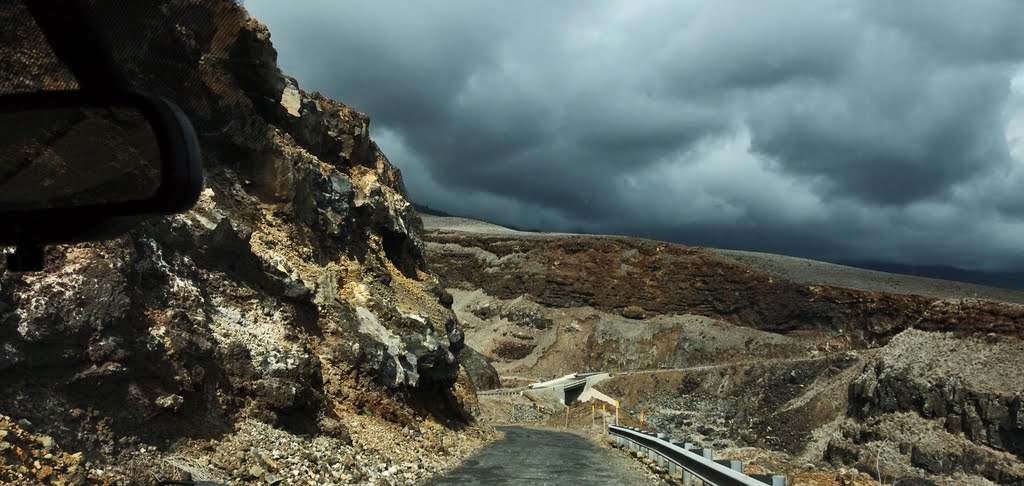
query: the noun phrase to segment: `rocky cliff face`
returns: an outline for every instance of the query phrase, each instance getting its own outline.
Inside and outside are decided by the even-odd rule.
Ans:
[[[506,236],[443,231],[432,231],[428,238],[430,263],[454,288],[481,289],[496,297],[509,300],[526,293],[542,304],[554,307],[588,306],[625,315],[689,313],[721,319],[735,324],[773,332],[810,331],[841,332],[862,344],[884,342],[907,327],[960,332],[991,332],[1017,334],[1024,328],[1024,305],[1007,305],[976,299],[945,299],[817,285],[798,284],[700,248],[632,238],[573,236],[532,237],[528,235]]]
[[[270,480],[291,471],[314,482],[364,479],[387,473],[394,480],[414,481],[445,466],[430,459],[467,453],[466,442],[440,439],[452,425],[462,429],[469,419],[465,408],[475,400],[470,376],[458,365],[464,337],[443,290],[424,263],[418,235],[422,224],[406,198],[400,175],[369,137],[369,118],[343,104],[303,90],[278,70],[268,31],[234,2],[206,0],[156,2],[93,2],[126,76],[137,87],[175,101],[191,116],[204,148],[206,188],[196,208],[184,214],[146,222],[116,241],[51,248],[44,273],[0,275],[0,412],[23,421],[32,432],[52,437],[67,450],[81,450],[91,465],[80,468],[76,480],[151,481],[154,474]],[[306,434],[332,441],[310,468],[272,458],[267,433]],[[246,455],[222,460],[208,448],[244,441]],[[6,21],[32,22],[13,6],[3,12]],[[488,376],[487,363],[472,359],[475,377]],[[18,55],[19,44],[4,42],[4,58]],[[393,451],[400,435],[406,443],[404,454]]]
[[[1024,379],[1019,372],[1024,351],[1024,343],[1018,340],[1007,341],[988,336],[957,339],[950,335],[908,331],[895,339],[878,353],[849,385],[849,415],[853,418],[829,444],[828,455],[838,460],[868,460],[860,451],[863,445],[879,442],[882,436],[878,431],[894,420],[908,422],[907,417],[917,417],[930,426],[926,434],[930,440],[916,440],[912,437],[903,437],[893,455],[904,458],[914,466],[934,474],[951,474],[962,471],[980,475],[998,483],[1017,484],[1024,482],[1024,467],[1019,458],[1024,455]]]

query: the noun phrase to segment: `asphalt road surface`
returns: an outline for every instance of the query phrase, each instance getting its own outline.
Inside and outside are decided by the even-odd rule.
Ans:
[[[439,485],[560,484],[595,484],[644,485],[652,483],[640,471],[637,464],[617,451],[602,448],[587,439],[570,433],[521,427],[497,427],[505,433],[505,437],[488,446],[435,483]]]

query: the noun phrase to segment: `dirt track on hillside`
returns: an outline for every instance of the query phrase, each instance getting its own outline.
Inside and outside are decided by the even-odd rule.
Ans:
[[[789,256],[735,250],[709,249],[719,254],[733,259],[765,272],[780,276],[794,282],[812,285],[825,285],[851,288],[860,290],[918,295],[942,299],[959,298],[974,298],[1024,304],[1024,292],[959,282],[896,274],[857,268]]]

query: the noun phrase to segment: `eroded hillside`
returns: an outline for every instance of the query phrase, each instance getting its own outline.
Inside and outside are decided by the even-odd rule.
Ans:
[[[452,465],[451,458],[467,455],[489,432],[469,426],[469,409],[476,402],[472,381],[493,379],[493,370],[464,346],[463,333],[436,278],[426,268],[417,234],[422,226],[406,197],[400,174],[369,137],[369,118],[340,103],[299,89],[297,81],[280,73],[268,30],[233,1],[195,0],[156,2],[92,2],[121,67],[132,86],[176,101],[190,116],[202,142],[207,187],[193,211],[144,223],[112,242],[51,248],[44,273],[0,275],[0,415],[0,452],[0,483],[147,484],[158,478],[270,483],[416,482]],[[24,27],[4,30],[3,59],[13,59],[42,45],[24,9],[15,2],[0,8],[4,25]],[[32,74],[5,70],[7,92],[53,85],[68,77],[57,62],[32,62]],[[459,356],[474,364],[468,374]]]
[[[787,272],[756,262],[736,260],[724,252],[631,238],[517,232],[467,220],[427,217],[427,262],[441,275],[466,326],[467,342],[491,359],[507,386],[578,371],[612,371],[614,376],[597,387],[622,401],[624,420],[634,424],[642,411],[647,425],[734,457],[790,476],[798,484],[861,484],[915,479],[921,484],[1024,484],[1024,408],[1020,378],[1024,306],[985,298],[1021,297],[1005,291],[883,274],[884,282],[867,273],[795,259],[773,258],[771,263]],[[918,288],[923,295],[891,293],[892,288]],[[855,281],[859,289],[821,284]],[[589,405],[581,418],[589,425]]]

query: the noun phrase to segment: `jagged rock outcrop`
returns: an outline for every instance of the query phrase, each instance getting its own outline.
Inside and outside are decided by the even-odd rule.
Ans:
[[[463,335],[438,282],[425,265],[417,236],[422,224],[406,197],[400,174],[369,138],[369,118],[342,104],[302,89],[278,70],[268,31],[234,2],[206,0],[93,4],[128,79],[138,88],[175,101],[187,112],[201,137],[207,186],[196,208],[184,214],[149,221],[115,241],[51,248],[45,273],[0,275],[0,413],[30,420],[69,450],[80,450],[98,464],[129,454],[140,441],[166,448],[188,437],[217,437],[249,419],[301,433],[323,434],[351,444],[346,415],[367,414],[410,427],[428,416],[439,423],[467,421],[466,406],[474,400],[469,376],[459,370],[458,354],[467,354],[478,378],[487,374],[487,364],[463,346]],[[125,471],[126,480],[152,480],[152,471]],[[3,57],[17,56],[18,43],[6,43]]]
[[[963,433],[970,440],[1019,454],[1024,453],[1024,411],[1020,392],[985,392],[977,391],[948,380],[942,380],[937,383],[922,382],[914,377],[887,369],[884,364],[878,364],[850,386],[852,411],[860,418],[887,413],[909,411],[916,412],[925,418],[938,419],[951,434]]]
[[[907,329],[872,356],[848,386],[846,419],[837,433],[830,439],[824,452],[824,458],[839,464],[856,464],[866,470],[889,469],[881,473],[895,477],[918,474],[945,477],[972,475],[1001,484],[1024,484],[1024,466],[1019,459],[1024,453],[1024,415],[1021,408],[1024,379],[1019,372],[1024,344],[1019,338],[1004,338],[994,335],[958,337],[950,333],[934,333]]]
[[[935,422],[921,420],[916,414],[903,412],[874,416],[862,422],[846,420],[829,441],[823,456],[834,464],[853,465],[861,470],[874,472],[885,477],[887,481],[897,481],[901,484],[916,480],[925,484],[959,485],[964,484],[1000,484],[1013,485],[1024,484],[1024,466],[1017,457],[1004,451],[978,445],[961,435],[947,432]]]
[[[459,356],[461,364],[467,371],[470,380],[475,387],[479,390],[489,390],[498,388],[500,385],[500,380],[497,372],[487,359],[487,358],[472,348],[467,347]]]
[[[551,329],[554,321],[545,315],[542,307],[524,297],[520,297],[502,305],[491,303],[473,308],[470,312],[482,319],[497,317],[505,320],[514,325],[539,330]]]
[[[935,421],[951,434],[961,434],[970,441],[1024,456],[1024,379],[1019,372],[1024,352],[1024,342],[1009,343],[986,339],[954,340],[947,336],[926,334],[918,331],[907,331],[887,346],[849,386],[850,415],[861,419],[896,412],[911,412]]]

